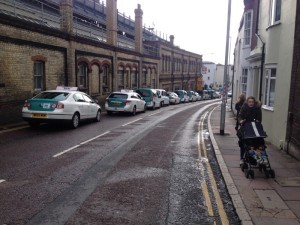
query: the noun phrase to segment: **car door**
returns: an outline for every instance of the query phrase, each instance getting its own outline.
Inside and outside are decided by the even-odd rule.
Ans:
[[[76,107],[74,108],[74,112],[78,110],[80,114],[80,118],[83,119],[85,119],[87,116],[88,106],[82,94],[81,93],[77,93],[75,94],[74,95],[75,105]]]
[[[139,111],[143,111],[144,109],[145,102],[139,94],[136,94],[136,95],[138,99],[136,100],[138,100],[139,110]]]
[[[87,95],[83,94],[84,99],[86,103],[86,109],[87,115],[86,113],[87,118],[94,118],[96,114],[95,107],[93,107],[94,101]]]

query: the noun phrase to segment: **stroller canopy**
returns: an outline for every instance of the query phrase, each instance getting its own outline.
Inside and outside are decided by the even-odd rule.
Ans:
[[[261,123],[259,122],[247,122],[241,127],[243,135],[242,134],[242,139],[260,138],[266,138],[267,136],[266,132],[263,129],[263,127]]]

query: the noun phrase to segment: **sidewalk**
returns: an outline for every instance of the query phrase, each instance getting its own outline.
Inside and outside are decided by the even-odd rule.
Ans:
[[[257,169],[254,170],[255,175],[254,179],[247,179],[239,166],[239,152],[238,139],[236,136],[235,125],[236,121],[233,112],[227,107],[225,122],[225,135],[220,135],[220,123],[221,109],[219,105],[212,113],[209,117],[209,129],[210,135],[226,185],[234,203],[237,213],[243,225],[298,225],[300,224],[300,162],[288,155],[284,152],[271,145],[267,145],[267,151],[269,158],[271,167],[275,170],[275,179],[270,178],[266,179],[264,174]]]

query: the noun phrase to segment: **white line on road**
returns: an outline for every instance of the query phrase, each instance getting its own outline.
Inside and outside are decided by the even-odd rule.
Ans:
[[[83,145],[92,141],[96,139],[109,133],[111,132],[109,131],[106,132],[97,136],[86,141],[82,142],[78,145],[76,145],[59,153],[58,153],[55,155],[52,156],[55,158],[66,153],[75,149],[82,145]]]
[[[6,181],[4,179],[0,179],[0,183],[1,183]]]
[[[139,119],[132,121],[121,126],[123,127],[135,122],[139,121],[140,120],[144,118],[139,118]]]
[[[162,112],[160,111],[149,115],[148,114],[149,117],[160,113]]]

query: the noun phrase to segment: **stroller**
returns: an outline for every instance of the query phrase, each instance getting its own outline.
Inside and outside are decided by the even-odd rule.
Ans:
[[[264,131],[261,123],[253,121],[254,122],[248,122],[241,126],[242,127],[238,130],[239,144],[242,150],[243,158],[243,162],[241,165],[242,170],[245,174],[246,178],[249,178],[249,176],[254,180],[254,171],[251,169],[259,169],[260,172],[264,172],[266,178],[270,177],[275,178],[275,173],[273,169],[271,169],[270,161],[269,161],[264,140],[267,136],[266,132]]]

